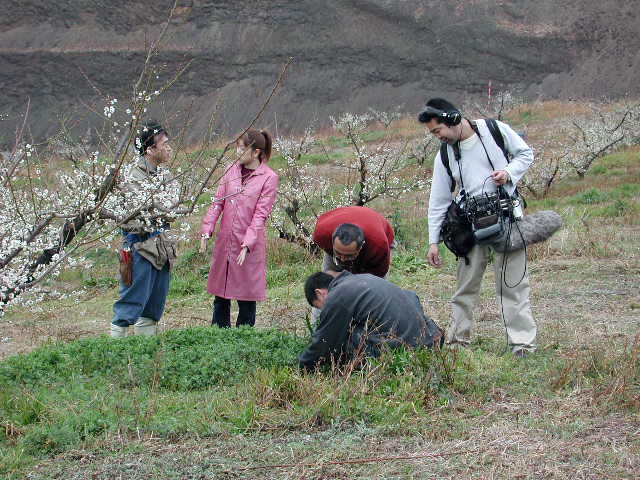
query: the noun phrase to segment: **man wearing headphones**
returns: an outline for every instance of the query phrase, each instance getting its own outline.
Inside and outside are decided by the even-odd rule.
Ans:
[[[448,209],[452,201],[456,183],[461,188],[458,197],[470,198],[481,195],[495,193],[500,185],[511,196],[517,194],[516,185],[528,169],[533,160],[532,150],[512,128],[502,122],[485,120],[471,121],[463,117],[453,104],[442,98],[433,98],[428,101],[425,109],[417,119],[426,126],[427,130],[441,141],[447,158],[443,158],[442,150],[436,155],[428,211],[430,247],[428,253],[428,262],[438,269],[442,264],[438,245],[441,240],[441,228]],[[452,321],[447,334],[447,344],[465,346],[469,345],[473,321],[472,311],[479,294],[482,277],[487,266],[490,249],[496,253],[494,266],[497,302],[502,314],[509,344],[515,356],[525,356],[536,349],[537,327],[531,311],[529,296],[530,290],[525,251],[501,252],[496,243],[475,244],[465,258],[459,258],[457,272],[457,289],[452,298]],[[504,149],[494,140],[500,136],[504,144]]]

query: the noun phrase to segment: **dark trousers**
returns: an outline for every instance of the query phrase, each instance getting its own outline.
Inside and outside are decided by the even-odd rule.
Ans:
[[[221,328],[227,328],[231,327],[231,316],[230,312],[231,308],[231,300],[216,295],[213,304],[213,310],[212,325],[216,325]],[[253,326],[255,325],[256,313],[256,301],[248,301],[238,300],[239,311],[236,323],[236,327],[244,325]]]

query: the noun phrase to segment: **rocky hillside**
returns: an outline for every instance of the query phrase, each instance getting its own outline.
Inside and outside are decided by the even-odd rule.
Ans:
[[[288,57],[295,58],[279,93],[266,112],[261,124],[277,130],[301,129],[312,122],[325,123],[329,114],[350,110],[387,109],[402,105],[404,111],[415,112],[429,95],[440,94],[460,100],[471,94],[482,94],[490,80],[496,89],[511,88],[531,98],[576,97],[615,97],[640,94],[640,55],[639,15],[636,3],[622,0],[540,0],[533,2],[526,0],[347,0],[324,2],[309,0],[220,0],[216,1],[182,0],[176,10],[166,45],[156,63],[160,83],[190,60],[189,69],[164,97],[154,114],[177,126],[187,116],[195,120],[189,136],[196,141],[214,110],[218,112],[217,129],[234,130],[254,115]],[[105,95],[124,99],[138,75],[145,55],[145,43],[157,36],[170,8],[172,1],[74,0],[47,2],[41,0],[3,0],[0,21],[0,145],[8,145],[30,97],[32,133],[37,137],[59,130],[61,121],[71,121],[76,128],[86,129],[86,123],[99,124]]]

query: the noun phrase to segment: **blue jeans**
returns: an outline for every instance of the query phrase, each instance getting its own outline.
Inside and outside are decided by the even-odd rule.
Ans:
[[[120,298],[114,305],[114,316],[112,323],[117,326],[126,327],[135,323],[139,317],[145,317],[157,321],[162,317],[169,288],[170,274],[168,261],[160,272],[156,269],[132,247],[133,244],[142,240],[140,235],[129,233],[124,236],[123,247],[130,246],[133,256],[133,280],[131,285],[127,287],[120,281]]]

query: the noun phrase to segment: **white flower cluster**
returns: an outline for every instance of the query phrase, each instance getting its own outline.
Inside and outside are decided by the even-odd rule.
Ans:
[[[96,162],[98,153],[96,152],[84,162],[74,163],[67,169],[61,168],[54,172],[43,172],[42,163],[38,158],[32,159],[25,157],[14,159],[10,168],[3,168],[0,178],[0,203],[3,207],[0,211],[0,314],[5,301],[17,298],[23,288],[32,283],[45,274],[56,274],[62,261],[83,262],[82,256],[71,257],[63,250],[59,253],[53,252],[49,254],[52,261],[47,265],[36,266],[36,259],[61,241],[61,224],[81,213],[95,207],[95,189],[100,185],[102,178],[98,173]],[[32,297],[20,295],[22,301],[27,302]]]
[[[362,133],[369,124],[373,117],[368,114],[353,114],[348,112],[343,114],[337,119],[330,115],[330,120],[334,128],[345,135],[356,134]]]
[[[85,245],[93,245],[99,242],[108,244],[120,235],[118,226],[125,222],[134,223],[148,230],[157,229],[185,213],[178,210],[182,198],[192,198],[196,183],[189,175],[183,175],[180,182],[176,181],[167,168],[158,167],[157,174],[143,179],[136,171],[139,158],[121,167],[116,179],[116,186],[105,195],[98,195],[113,175],[117,165],[106,162],[100,158],[100,152],[94,150],[87,153],[83,159],[75,159],[67,164],[58,156],[56,170],[45,168],[46,162],[38,157],[17,156],[0,164],[0,247],[0,316],[6,304],[14,303],[33,304],[42,293],[31,288],[29,296],[23,293],[43,277],[57,275],[64,265],[89,268],[81,253]],[[63,248],[59,248],[65,235],[75,235],[73,242]],[[186,237],[190,226],[184,222],[176,230]],[[38,266],[38,258],[46,260]]]
[[[124,166],[121,175],[123,180],[113,193],[107,197],[103,204],[103,208],[120,221],[125,220],[128,225],[138,227],[148,231],[152,231],[179,216],[174,210],[179,207],[182,189],[180,183],[174,180],[169,170],[160,165],[157,169],[157,174],[149,176],[142,174],[139,166],[140,158],[136,157],[134,161]]]
[[[116,105],[118,101],[116,98],[110,100],[108,104],[104,108],[104,116],[110,119],[115,112],[116,110]]]
[[[153,175],[140,174],[138,157],[130,163],[122,161],[140,141],[134,130],[152,102],[161,94],[162,89],[137,90],[130,104],[122,105],[117,98],[108,98],[103,108],[104,124],[97,140],[92,134],[78,140],[65,127],[43,146],[24,143],[21,138],[16,141],[18,147],[8,156],[0,153],[0,278],[0,315],[7,304],[19,301],[30,304],[46,290],[37,291],[39,282],[45,277],[57,274],[65,264],[77,268],[88,265],[81,252],[100,243],[110,246],[119,237],[121,226],[153,230],[165,227],[168,223],[195,211],[198,197],[205,189],[203,183],[212,176],[212,171],[190,164],[175,177],[161,165]],[[188,222],[177,222],[173,230],[186,238],[191,229]],[[47,285],[48,295],[56,290]],[[114,158],[118,159],[110,162],[104,158]],[[100,145],[100,152],[94,145]]]
[[[379,111],[372,108],[369,109],[369,113],[375,121],[382,124],[387,129],[394,121],[398,120],[402,117],[402,113],[399,112],[400,107],[395,111],[390,112],[386,111]]]
[[[380,197],[396,198],[414,190],[423,189],[428,183],[425,175],[415,171],[416,164],[415,157],[407,152],[407,144],[392,142],[386,137],[379,143],[366,143],[363,139],[363,133],[375,117],[367,114],[363,115],[345,114],[334,122],[338,130],[343,133],[350,142],[354,156],[348,158],[346,162],[342,164],[347,173],[346,188],[340,201],[347,204],[364,205]]]
[[[624,103],[613,110],[607,110],[595,105],[590,106],[591,112],[586,118],[578,119],[573,123],[574,131],[572,136],[574,143],[567,148],[567,161],[581,177],[589,170],[594,160],[614,149],[637,144],[640,137],[640,103],[633,105]]]
[[[276,138],[275,147],[283,157],[286,163],[285,167],[279,171],[280,178],[279,191],[275,207],[271,216],[271,223],[277,229],[281,236],[290,236],[292,240],[296,239],[305,244],[311,245],[312,223],[317,217],[317,211],[326,199],[329,188],[328,182],[319,175],[311,173],[311,167],[304,159],[316,142],[308,129],[302,138],[298,140],[283,138]]]

